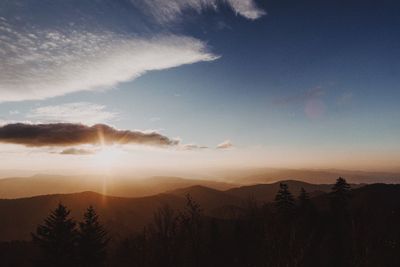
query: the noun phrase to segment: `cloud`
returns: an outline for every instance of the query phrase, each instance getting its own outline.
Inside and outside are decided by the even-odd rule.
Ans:
[[[65,155],[90,155],[95,154],[95,152],[91,150],[85,149],[72,148],[68,148],[63,150],[58,154]]]
[[[266,13],[263,9],[258,8],[254,0],[227,0],[228,4],[229,3],[236,13],[241,15],[249,19],[257,19],[266,14]]]
[[[88,144],[97,145],[105,144],[109,145],[114,144],[137,144],[157,146],[173,146],[178,145],[178,141],[169,138],[156,132],[150,132],[123,130],[119,130],[104,124],[98,124],[93,126],[89,126],[81,124],[65,123],[41,124],[34,124],[17,123],[13,124],[8,124],[0,127],[0,142],[5,143],[24,145],[30,147],[57,146],[71,146]]]
[[[223,142],[219,144],[218,144],[216,148],[219,149],[229,149],[234,147],[230,140],[227,140]]]
[[[0,1],[0,102],[43,99],[80,91],[111,89],[120,83],[130,81],[150,71],[166,69],[192,63],[216,60],[219,56],[212,53],[206,43],[201,40],[179,34],[176,29],[172,29],[159,21],[177,21],[188,9],[200,12],[212,8],[216,10],[219,5],[228,5],[238,14],[249,19],[256,19],[265,13],[262,9],[258,8],[253,0],[147,0],[111,1],[102,0],[94,1],[69,1],[65,0],[41,1],[19,0],[21,1]]]
[[[196,144],[185,144],[181,146],[181,149],[184,150],[199,150],[206,149],[209,147],[205,146],[201,146]]]
[[[87,102],[77,102],[73,103],[69,103],[57,105],[38,107],[33,109],[26,117],[32,119],[37,119],[41,121],[50,122],[63,122],[84,123],[88,124],[103,123],[115,118],[118,114],[114,112],[106,111],[106,106]]]
[[[112,33],[101,33],[97,34],[88,32],[70,33],[63,33],[55,31],[48,32],[24,33],[14,33],[10,42],[0,42],[0,102],[39,99],[58,96],[78,91],[111,88],[119,83],[132,80],[151,70],[160,70],[201,61],[212,61],[219,57],[209,52],[205,44],[199,40],[190,37],[174,35],[159,35],[151,38],[129,37]]]
[[[257,19],[266,14],[264,10],[258,8],[254,0],[171,0],[167,1],[163,0],[130,0],[133,4],[142,9],[146,13],[150,15],[160,22],[174,21],[181,17],[186,10],[193,10],[199,13],[207,9],[217,10],[219,5],[226,4],[230,6],[235,13],[249,19]]]

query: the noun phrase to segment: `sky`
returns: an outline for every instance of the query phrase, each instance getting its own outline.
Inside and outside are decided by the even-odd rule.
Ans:
[[[0,2],[0,172],[11,174],[26,171],[31,173],[118,172],[130,173],[141,170],[151,170],[160,174],[173,171],[204,172],[218,168],[255,167],[304,168],[333,168],[361,170],[400,171],[400,90],[399,86],[400,62],[400,5],[397,1],[229,0],[39,0],[15,0]]]

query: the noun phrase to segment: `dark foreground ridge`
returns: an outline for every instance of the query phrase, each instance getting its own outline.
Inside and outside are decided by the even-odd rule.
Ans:
[[[11,200],[0,200],[0,254],[2,266],[135,266],[148,267],[169,266],[173,267],[186,266],[333,266],[400,266],[400,185],[376,184],[361,186],[351,186],[340,177],[334,185],[316,185],[295,181],[286,181],[274,184],[247,186],[223,191],[200,186],[194,186],[148,197],[138,198],[128,198],[110,197],[90,192],[62,195],[51,195]]]

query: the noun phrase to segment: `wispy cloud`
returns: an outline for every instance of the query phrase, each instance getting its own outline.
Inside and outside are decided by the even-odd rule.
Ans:
[[[219,144],[218,144],[216,148],[219,149],[229,149],[234,147],[233,143],[229,140],[227,140],[223,142]]]
[[[158,36],[147,39],[146,38],[128,37],[112,33],[105,33],[97,34],[85,32],[65,34],[53,31],[47,32],[24,33],[20,32],[12,33],[12,40],[0,43],[0,62],[0,101],[14,101],[34,99],[42,99],[66,94],[82,90],[92,90],[110,88],[121,82],[131,80],[151,70],[160,70],[201,61],[212,61],[219,57],[209,52],[205,44],[199,40],[189,37],[174,35]]]
[[[199,150],[208,149],[208,147],[206,146],[194,144],[185,144],[181,146],[181,149],[184,150]]]
[[[87,149],[69,148],[63,150],[58,154],[65,155],[90,155],[95,154],[95,151]]]
[[[157,146],[176,146],[180,142],[169,138],[156,132],[137,131],[123,130],[119,130],[104,124],[98,124],[93,126],[89,126],[81,124],[65,123],[43,124],[34,124],[16,123],[14,124],[8,124],[0,127],[0,142],[4,143],[17,144],[32,147],[55,146],[71,146],[89,144],[94,145],[109,144],[137,144]]]
[[[42,122],[64,122],[83,123],[88,124],[103,123],[113,119],[119,115],[115,112],[111,112],[106,110],[106,106],[92,103],[84,102],[76,102],[74,103],[68,103],[64,104],[47,106],[39,107],[35,108],[28,113],[26,117],[30,119],[36,119]]]
[[[172,32],[169,28],[164,28],[162,23],[155,27],[158,21],[177,21],[188,8],[199,12],[212,8],[217,10],[219,5],[227,4],[238,14],[249,19],[255,19],[263,15],[264,11],[257,7],[254,0],[132,0],[126,5],[116,1],[111,5],[109,1],[101,0],[92,3],[79,1],[58,0],[54,2],[21,0],[0,2],[0,102],[42,99],[84,90],[110,89],[122,82],[130,81],[152,70],[161,70],[198,62],[216,60],[219,56],[212,53],[206,43],[198,39]]]
[[[180,18],[186,10],[195,10],[198,14],[207,9],[217,10],[219,5],[227,4],[232,8],[235,13],[249,19],[256,19],[266,14],[265,11],[258,7],[257,6],[254,0],[171,0],[167,1],[163,0],[131,0],[132,3],[138,7],[143,9],[146,13],[154,17],[159,22],[173,21]]]

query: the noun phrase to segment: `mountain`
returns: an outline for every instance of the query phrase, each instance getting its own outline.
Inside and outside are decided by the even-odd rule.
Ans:
[[[0,200],[0,240],[25,240],[30,238],[30,232],[35,231],[37,225],[41,223],[56,206],[61,203],[71,209],[71,216],[77,219],[81,219],[83,213],[88,206],[92,205],[97,211],[100,216],[102,221],[113,234],[118,235],[125,235],[142,229],[151,219],[155,210],[163,205],[168,204],[177,209],[183,207],[184,203],[184,198],[179,197],[167,194],[160,194],[155,196],[139,198],[127,198],[104,196],[97,193],[90,192],[50,195],[8,200]]]
[[[265,202],[269,202],[273,201],[277,192],[278,192],[280,183],[286,183],[288,186],[290,191],[295,197],[299,195],[301,188],[303,188],[312,196],[319,195],[330,191],[333,185],[325,184],[312,184],[300,181],[289,180],[287,181],[282,181],[269,184],[259,184],[239,187],[230,189],[224,192],[230,195],[243,199],[249,198],[253,198],[258,201]]]
[[[179,188],[187,187],[195,185],[201,185],[215,189],[224,190],[234,187],[236,185],[227,183],[214,181],[194,179],[187,179],[176,177],[156,177],[142,178],[120,177],[73,176],[37,175],[30,177],[6,178],[0,179],[0,198],[15,198],[28,197],[49,194],[66,194],[87,191],[91,191],[103,194],[124,197],[140,197],[153,195]]]
[[[189,193],[195,201],[199,203],[206,215],[214,214],[212,210],[227,205],[239,205],[241,200],[222,191],[201,186],[193,186],[191,187],[177,190],[151,196],[134,198],[117,197],[107,196],[92,192],[84,192],[80,193],[47,195],[16,199],[0,199],[0,241],[9,240],[26,240],[30,238],[30,233],[35,231],[37,225],[41,223],[56,206],[61,203],[71,209],[71,216],[80,220],[86,208],[91,205],[96,209],[102,221],[114,236],[124,236],[139,231],[152,220],[154,212],[159,208],[167,205],[176,210],[182,210],[186,202],[185,194]]]
[[[203,207],[206,207],[210,212],[214,209],[219,208],[222,206],[236,205],[240,205],[243,200],[239,197],[233,195],[226,192],[198,185],[197,186],[193,186],[186,188],[179,189],[167,192],[169,194],[177,196],[185,196],[188,194]]]
[[[153,219],[154,212],[162,206],[167,205],[176,210],[182,210],[185,206],[187,193],[199,204],[205,215],[222,218],[228,217],[241,209],[249,196],[253,196],[260,201],[268,202],[273,200],[278,190],[279,183],[238,187],[223,191],[199,185],[168,191],[164,193],[150,196],[133,198],[123,197],[107,196],[92,192],[87,192],[68,194],[57,194],[15,199],[0,199],[0,241],[15,240],[30,240],[30,235],[37,227],[59,203],[66,205],[71,211],[71,216],[80,221],[86,208],[91,205],[95,208],[105,226],[114,237],[126,236],[141,230]],[[363,187],[355,190],[356,194],[364,196],[361,201],[354,197],[354,203],[360,202],[362,206],[365,200],[373,205],[373,200],[367,199],[370,195],[378,199],[381,206],[390,201],[398,201],[400,197],[400,186],[388,186],[372,185],[365,188]],[[330,190],[331,185],[315,185],[297,181],[285,181],[295,196],[302,186],[313,195],[322,196],[314,198],[321,202],[326,202],[321,194]]]
[[[310,183],[325,184],[333,183],[338,177],[345,177],[348,182],[356,184],[363,183],[400,183],[400,173],[355,171],[331,169],[326,170],[304,169],[285,169],[263,168],[254,168],[252,169],[229,170],[219,173],[220,177],[225,179],[234,183],[246,185],[265,183],[271,183],[284,180],[297,180]]]

